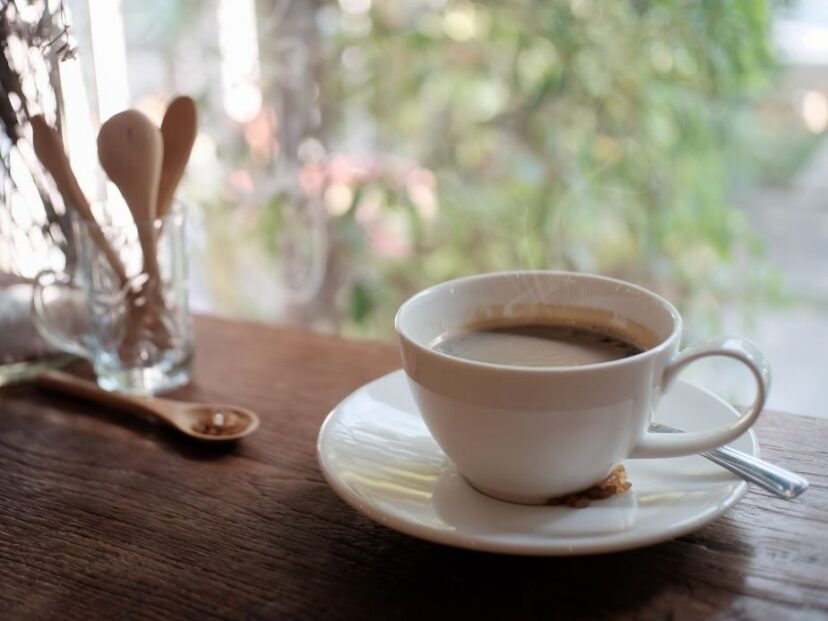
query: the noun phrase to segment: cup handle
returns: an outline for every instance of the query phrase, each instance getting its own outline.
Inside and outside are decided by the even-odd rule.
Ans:
[[[40,334],[47,342],[61,351],[87,359],[91,359],[91,354],[81,340],[72,337],[56,325],[48,310],[48,304],[43,296],[50,288],[72,286],[71,277],[63,272],[59,274],[51,270],[44,270],[37,275],[34,284],[32,301],[33,317],[33,323]]]
[[[631,458],[653,458],[674,457],[699,453],[719,447],[732,441],[748,430],[755,422],[764,406],[770,385],[770,368],[764,356],[757,346],[747,339],[736,337],[719,337],[680,352],[669,362],[662,376],[661,385],[662,391],[666,392],[676,377],[686,366],[695,361],[708,356],[721,356],[735,359],[746,365],[755,377],[756,383],[756,395],[752,404],[739,419],[721,428],[677,434],[666,434],[646,432],[632,451]]]

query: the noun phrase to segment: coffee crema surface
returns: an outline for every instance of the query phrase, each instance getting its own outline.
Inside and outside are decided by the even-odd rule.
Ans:
[[[630,323],[628,330],[605,319],[596,321],[596,313],[592,310],[588,321],[579,320],[577,316],[569,319],[545,317],[541,318],[514,318],[479,322],[441,336],[431,345],[434,350],[458,358],[480,362],[514,366],[547,367],[570,367],[602,363],[622,359],[639,354],[655,346],[657,339],[640,325]]]

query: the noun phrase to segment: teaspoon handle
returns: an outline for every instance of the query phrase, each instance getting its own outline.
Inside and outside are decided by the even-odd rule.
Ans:
[[[803,477],[785,469],[726,446],[702,453],[703,456],[747,480],[780,497],[791,500],[795,498],[808,489],[809,485],[808,481]]]
[[[790,500],[794,499],[808,489],[809,483],[804,477],[785,469],[727,446],[703,452],[702,456],[779,497]],[[652,423],[650,429],[655,432],[682,433],[678,429],[659,423]]]
[[[149,404],[145,398],[107,391],[102,389],[95,383],[65,372],[50,370],[39,375],[36,380],[38,385],[45,388],[123,410],[128,411],[144,418],[150,417],[168,422],[163,415]]]

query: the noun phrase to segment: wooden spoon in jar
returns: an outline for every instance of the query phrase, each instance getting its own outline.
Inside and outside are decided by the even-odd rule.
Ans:
[[[97,142],[99,159],[106,173],[119,189],[130,210],[135,221],[143,257],[143,272],[148,276],[139,293],[133,300],[135,308],[129,319],[126,334],[120,348],[120,355],[126,360],[132,360],[142,355],[138,346],[143,325],[150,329],[153,339],[162,350],[170,347],[171,336],[162,318],[164,308],[163,285],[158,264],[154,227],[163,153],[163,141],[159,129],[143,114],[136,110],[126,110],[113,116],[102,125]]]
[[[221,442],[236,440],[250,434],[259,427],[259,418],[254,412],[238,406],[219,404],[195,404],[154,397],[135,396],[105,391],[92,382],[67,373],[56,371],[48,371],[38,377],[37,384],[42,387],[89,400],[139,415],[151,417],[169,425],[188,436],[202,441]]]
[[[190,156],[197,132],[197,113],[195,103],[192,98],[185,96],[179,96],[170,103],[163,118],[161,126],[161,132],[163,139],[163,157],[160,182],[157,203],[157,219],[163,218],[170,210],[176,189],[182,177]]]
[[[105,171],[121,192],[134,218],[143,254],[144,271],[153,283],[158,285],[159,272],[155,246],[154,226],[163,152],[163,141],[159,130],[145,115],[136,110],[126,110],[113,116],[102,125],[97,141],[99,159]]]
[[[109,243],[96,221],[86,198],[71,168],[70,163],[65,153],[62,140],[58,132],[48,125],[42,115],[35,115],[30,118],[33,134],[33,147],[36,155],[45,168],[49,172],[62,196],[67,209],[74,208],[86,224],[89,233],[93,241],[106,258],[122,288],[126,285],[127,279],[122,262]]]

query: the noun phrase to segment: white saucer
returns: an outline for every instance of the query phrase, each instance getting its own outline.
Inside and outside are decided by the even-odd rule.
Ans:
[[[320,430],[317,446],[319,462],[324,476],[337,494],[366,516],[388,527],[419,538],[460,547],[504,553],[536,555],[572,555],[610,552],[649,545],[683,535],[714,520],[743,496],[748,485],[739,478],[699,456],[665,459],[629,460],[625,463],[632,490],[627,494],[595,502],[585,509],[518,505],[499,501],[476,492],[460,477],[430,435],[415,406],[402,370],[381,377],[355,391],[332,411]],[[689,384],[677,382],[662,400],[655,419],[688,431],[724,424],[738,414],[716,396]],[[758,446],[752,430],[730,446],[757,456]]]

